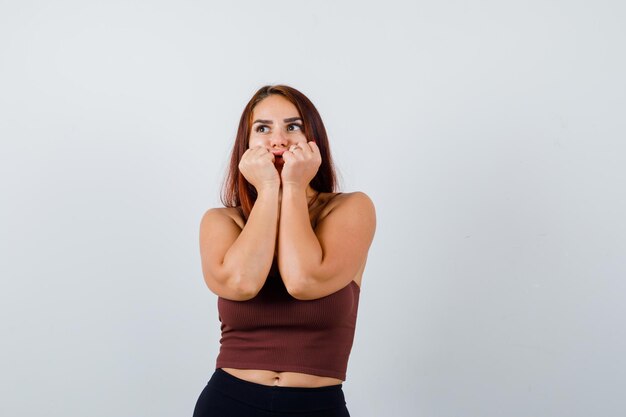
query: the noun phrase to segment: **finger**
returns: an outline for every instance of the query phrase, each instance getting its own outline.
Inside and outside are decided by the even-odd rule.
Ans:
[[[313,156],[315,156],[315,152],[311,149],[308,143],[306,143],[299,145],[294,145],[297,146],[292,153],[303,157],[307,159]]]
[[[250,153],[257,154],[262,154],[270,151],[265,147],[259,145],[248,149],[247,151],[250,151]]]
[[[253,155],[257,157],[263,156],[266,154],[271,154],[271,152],[266,148],[262,146],[258,146],[253,148],[248,149],[252,155]]]
[[[307,143],[312,151],[315,153],[320,153],[319,147],[318,146],[316,142],[312,140],[312,141],[307,142]]]
[[[254,152],[259,155],[263,155],[267,153],[271,153],[270,150],[262,146],[259,146],[254,148]]]
[[[261,146],[257,146],[259,147],[250,148],[246,150],[242,156],[242,160],[254,161],[255,160],[263,160],[267,159],[269,161],[274,162],[274,156],[269,150]]]
[[[296,158],[292,151],[290,150],[286,151],[282,154],[282,157],[285,163],[290,162],[296,159]]]
[[[308,144],[311,150],[312,158],[317,161],[318,164],[321,164],[322,160],[321,152],[316,142],[311,140]]]
[[[289,148],[290,153],[291,152],[294,153],[294,152],[299,150],[303,150],[299,145],[295,144],[293,145]]]
[[[255,148],[249,148],[243,153],[242,158],[247,157],[245,158],[249,158],[257,154],[258,150],[258,147],[253,147]]]

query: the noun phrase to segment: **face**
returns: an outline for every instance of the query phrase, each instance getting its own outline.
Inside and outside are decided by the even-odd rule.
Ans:
[[[270,95],[257,104],[253,110],[252,117],[252,123],[248,146],[250,148],[261,146],[271,151],[274,155],[276,168],[282,168],[283,163],[282,153],[294,144],[302,145],[308,143],[303,131],[303,122],[295,105],[282,96],[278,95]]]

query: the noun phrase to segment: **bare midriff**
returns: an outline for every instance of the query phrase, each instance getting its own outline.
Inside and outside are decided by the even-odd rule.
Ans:
[[[238,369],[232,368],[221,368],[226,372],[240,379],[259,384],[270,386],[299,387],[314,388],[341,384],[343,381],[337,378],[327,377],[295,372],[279,372],[267,370]]]

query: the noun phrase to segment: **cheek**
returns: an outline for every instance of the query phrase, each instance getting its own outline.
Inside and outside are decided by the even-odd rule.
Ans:
[[[263,141],[257,136],[253,135],[251,135],[248,140],[248,147],[251,148],[263,145]]]
[[[307,143],[307,139],[305,135],[303,133],[299,133],[296,137],[296,139],[298,142]]]

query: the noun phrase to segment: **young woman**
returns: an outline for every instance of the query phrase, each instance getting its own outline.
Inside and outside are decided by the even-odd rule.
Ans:
[[[369,197],[361,192],[335,193],[336,181],[327,136],[321,117],[310,100],[295,88],[279,85],[261,87],[243,110],[222,195],[225,207],[209,209],[203,216],[200,226],[200,244],[203,275],[208,288],[218,296],[218,308],[222,334],[215,371],[197,401],[193,417],[292,416],[349,416],[342,389],[354,336],[362,275],[375,230],[375,209]]]

